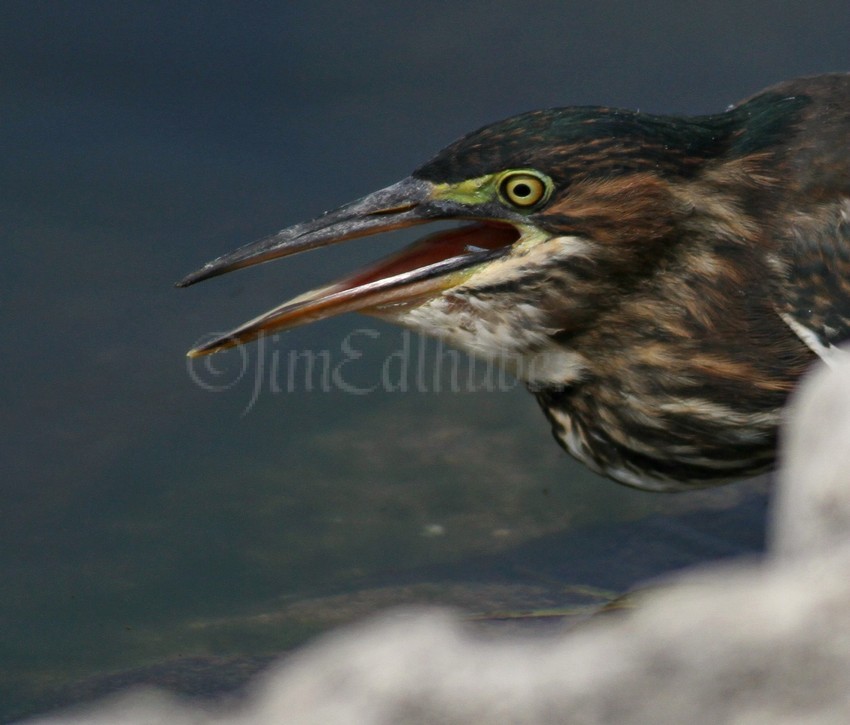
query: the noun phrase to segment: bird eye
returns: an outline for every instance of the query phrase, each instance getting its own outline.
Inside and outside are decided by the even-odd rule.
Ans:
[[[548,197],[550,189],[547,179],[534,173],[524,171],[520,172],[510,172],[500,181],[499,190],[504,200],[517,207],[527,209],[538,205]]]

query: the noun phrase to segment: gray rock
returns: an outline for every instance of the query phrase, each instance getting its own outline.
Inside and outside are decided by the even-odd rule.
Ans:
[[[819,549],[827,549],[850,539],[850,354],[842,351],[831,369],[823,366],[810,376],[787,408],[790,421],[782,436],[780,482],[774,501],[773,516],[772,549],[780,556],[813,554]]]
[[[554,636],[498,637],[468,630],[452,612],[416,609],[397,611],[329,635],[281,662],[256,683],[248,701],[216,713],[156,692],[129,694],[89,710],[37,721],[55,724],[230,723],[354,724],[607,723],[747,723],[850,723],[850,362],[842,361],[833,371],[819,370],[792,403],[773,522],[771,554],[763,561],[710,567],[683,575],[641,595],[636,610],[599,618],[578,629]]]

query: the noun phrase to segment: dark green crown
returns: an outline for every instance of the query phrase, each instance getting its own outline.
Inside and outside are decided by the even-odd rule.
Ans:
[[[658,116],[639,112],[601,107],[571,107],[535,111],[512,117],[474,131],[445,148],[437,156],[414,172],[414,176],[435,182],[456,182],[508,169],[533,168],[549,174],[560,188],[579,178],[616,176],[639,171],[651,171],[664,176],[690,176],[707,160],[724,153],[730,158],[746,155],[775,145],[811,99],[804,96],[787,97],[772,93],[766,93],[721,114],[692,117]]]

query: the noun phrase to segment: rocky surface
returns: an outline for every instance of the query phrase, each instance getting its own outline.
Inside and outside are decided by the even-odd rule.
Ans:
[[[277,664],[255,681],[247,698],[228,705],[184,701],[158,691],[131,692],[89,708],[35,721],[43,725],[65,723],[174,723],[311,723],[332,724],[472,723],[850,723],[850,361],[836,367],[817,371],[791,406],[771,527],[771,549],[763,560],[716,565],[676,576],[640,595],[635,609],[596,618],[571,632],[529,631],[520,636],[469,628],[453,612],[419,609],[399,610],[326,636]]]

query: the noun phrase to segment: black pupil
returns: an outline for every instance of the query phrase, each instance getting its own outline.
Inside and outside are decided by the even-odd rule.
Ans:
[[[526,183],[517,183],[513,188],[514,193],[517,197],[524,198],[529,197],[532,192],[531,187]]]

